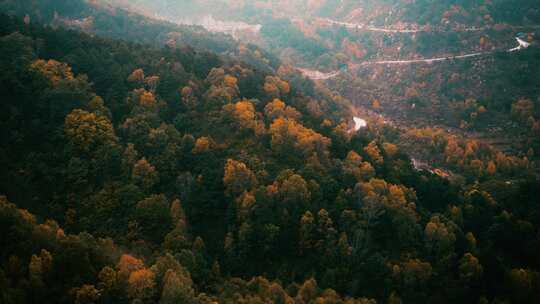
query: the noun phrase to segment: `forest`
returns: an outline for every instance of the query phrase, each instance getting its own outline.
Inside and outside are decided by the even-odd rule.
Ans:
[[[401,74],[374,69],[351,73],[353,64],[393,54],[392,46],[426,55],[452,51],[451,46],[486,47],[465,43],[464,33],[436,38],[425,32],[413,40],[399,39],[404,35],[372,35],[341,27],[320,27],[312,31],[284,15],[272,14],[274,4],[284,5],[283,12],[292,11],[299,1],[272,1],[229,1],[238,13],[223,13],[238,19],[250,14],[262,24],[260,37],[249,42],[193,25],[183,25],[127,10],[108,0],[0,0],[0,167],[0,283],[0,303],[179,303],[202,304],[262,303],[293,304],[460,303],[489,304],[536,303],[540,297],[540,179],[537,164],[540,139],[539,49],[534,45],[514,56],[501,52],[474,65],[452,62],[434,66],[410,66]],[[516,17],[517,11],[505,11],[509,1],[490,1],[483,7],[464,1],[365,1],[366,12],[395,4],[405,21],[413,13],[419,25],[429,23],[452,7],[489,11],[495,20],[515,25],[538,22],[538,4],[526,0],[519,10],[527,21]],[[509,119],[513,125],[500,132],[527,140],[508,152],[468,132],[481,132],[498,119]],[[400,111],[402,105],[379,91],[378,85],[405,99],[407,109],[413,104],[428,123],[404,127],[397,123],[385,123],[382,115]],[[355,1],[308,1],[314,6],[302,13],[334,18],[354,9]],[[289,63],[296,60],[298,65],[345,69],[347,74],[326,82],[310,79]],[[352,120],[364,105],[371,116],[366,127],[354,128]],[[188,14],[198,13],[213,1],[190,1]],[[495,40],[509,33],[490,29],[493,48],[507,44]],[[445,128],[429,121],[435,109],[444,115]],[[490,71],[479,66],[488,61],[503,63]],[[480,78],[482,89],[469,84]],[[444,71],[457,75],[437,78]]]

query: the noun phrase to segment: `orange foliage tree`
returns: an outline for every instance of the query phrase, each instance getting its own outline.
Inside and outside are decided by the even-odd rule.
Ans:
[[[127,80],[130,82],[136,82],[141,83],[144,81],[145,77],[144,70],[140,68],[139,68],[137,69],[136,69],[128,76]]]
[[[118,140],[114,133],[114,130],[111,122],[105,117],[79,109],[75,109],[65,117],[64,131],[68,138],[75,148],[85,152],[89,152],[96,148],[106,145],[112,145],[116,144]]]
[[[288,106],[282,101],[276,98],[265,106],[264,111],[266,116],[269,120],[273,120],[280,117],[288,118],[298,120],[301,118],[301,114],[292,106]]]
[[[33,62],[30,67],[32,71],[33,70],[40,73],[54,85],[56,85],[62,80],[74,80],[74,75],[71,68],[68,64],[56,61],[51,59],[47,61],[40,59]]]
[[[235,196],[240,194],[251,189],[256,186],[257,182],[255,175],[244,163],[230,159],[228,159],[224,169],[224,173],[223,182],[226,188],[226,193],[230,195]]]
[[[151,270],[144,268],[134,271],[129,275],[127,292],[130,298],[144,300],[152,298],[152,297],[156,291],[155,275]]]
[[[279,153],[289,153],[292,151],[296,151],[300,153],[305,157],[309,157],[314,153],[320,157],[326,157],[331,140],[291,119],[283,118],[276,118],[270,127],[271,141],[272,148]]]

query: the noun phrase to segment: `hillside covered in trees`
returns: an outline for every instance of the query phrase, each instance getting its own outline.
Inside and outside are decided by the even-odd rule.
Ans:
[[[162,0],[154,1],[134,1],[104,0],[100,3],[123,6],[136,11],[177,23],[184,23],[190,14],[198,17],[209,13],[199,24],[213,32],[230,32],[241,41],[251,43],[267,50],[284,65],[306,70],[317,78],[333,78],[326,86],[350,100],[355,107],[373,109],[399,125],[437,126],[452,129],[499,144],[501,149],[537,159],[540,143],[537,138],[540,131],[538,99],[540,95],[535,81],[540,75],[538,39],[540,33],[538,9],[535,1],[520,1],[519,6],[512,1],[379,1],[246,1],[224,0],[176,2]],[[515,51],[517,35],[532,47]],[[525,106],[527,114],[517,115],[513,109]],[[380,104],[379,108],[372,108],[372,104]]]
[[[366,127],[355,128],[352,120],[357,103],[345,97],[375,94],[358,76],[342,76],[327,83],[306,78],[282,56],[292,41],[309,58],[341,55],[317,38],[308,38],[297,24],[272,15],[260,32],[270,38],[258,46],[195,26],[174,24],[111,6],[110,1],[56,0],[1,0],[0,5],[0,167],[0,303],[193,303],[371,304],[380,303],[535,303],[540,297],[540,184],[533,145],[528,153],[506,153],[485,142],[435,127],[415,126],[408,128],[382,122],[376,114],[386,103],[368,99],[374,117]],[[512,84],[512,94],[523,93],[523,98],[499,106],[530,139],[530,146],[537,142],[538,90],[532,78],[537,70],[530,68],[524,83]],[[483,124],[494,106],[468,98],[454,108],[441,104],[442,111],[452,110],[469,124]],[[521,61],[538,60],[536,48],[519,54]],[[358,33],[328,27],[325,38],[339,32],[352,36]],[[193,1],[193,14],[208,1]],[[407,96],[422,108],[419,93]],[[250,11],[236,2],[240,17]],[[489,85],[513,81],[500,77]],[[451,66],[458,75],[465,67]],[[261,12],[268,13],[273,7],[261,7]],[[513,60],[502,54],[496,60]],[[534,10],[526,16],[534,21]]]

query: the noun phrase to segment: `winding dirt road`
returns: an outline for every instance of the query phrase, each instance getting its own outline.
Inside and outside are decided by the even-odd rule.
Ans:
[[[326,73],[316,70],[307,69],[303,68],[297,68],[298,72],[299,71],[305,76],[313,80],[325,80],[333,78],[337,76],[341,73],[341,71],[337,71]]]
[[[490,55],[495,53],[497,51],[488,51],[486,52],[479,52],[467,54],[441,57],[419,59],[401,60],[385,60],[367,61],[349,66],[348,70],[355,70],[362,67],[376,65],[405,65],[419,63],[431,64],[437,62],[441,62],[453,60],[458,60]],[[315,70],[313,70],[302,68],[297,69],[305,76],[313,80],[325,80],[337,77],[343,71],[337,71],[326,73]],[[505,51],[509,53],[520,51],[530,46],[530,44],[517,37],[518,46]]]

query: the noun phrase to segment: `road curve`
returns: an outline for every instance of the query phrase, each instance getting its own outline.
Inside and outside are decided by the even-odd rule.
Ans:
[[[387,60],[367,61],[355,64],[349,66],[348,70],[354,70],[362,67],[376,65],[403,65],[419,63],[423,63],[432,64],[432,63],[471,58],[490,55],[496,52],[494,51],[488,51],[486,52],[478,52],[460,55],[441,57],[417,59],[403,60]],[[301,68],[297,68],[303,75],[313,80],[327,80],[336,77],[341,74],[341,71],[337,71],[326,73],[316,70]],[[528,47],[530,44],[523,41],[516,37],[519,45],[505,51],[509,53],[520,51]]]

